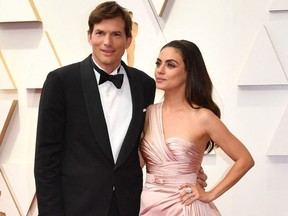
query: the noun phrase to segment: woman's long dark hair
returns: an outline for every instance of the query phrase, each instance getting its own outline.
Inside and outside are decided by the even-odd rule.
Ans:
[[[175,40],[170,42],[163,46],[161,50],[167,47],[172,47],[179,50],[182,56],[186,71],[187,71],[187,76],[185,93],[185,97],[187,101],[193,108],[197,109],[203,107],[208,109],[212,111],[216,116],[221,117],[221,113],[219,108],[216,103],[212,99],[213,85],[208,73],[204,60],[200,51],[198,47],[192,42],[185,40]],[[205,148],[209,152],[214,148],[215,144],[211,139]]]

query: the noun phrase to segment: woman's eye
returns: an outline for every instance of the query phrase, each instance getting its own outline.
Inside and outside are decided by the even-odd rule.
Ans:
[[[155,62],[156,67],[159,67],[161,63],[157,61],[158,62]]]
[[[173,64],[168,64],[168,66],[167,64],[168,68],[175,68],[175,65]]]

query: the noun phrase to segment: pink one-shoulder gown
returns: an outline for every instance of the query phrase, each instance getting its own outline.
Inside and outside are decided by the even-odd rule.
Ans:
[[[195,144],[177,137],[172,137],[165,139],[162,124],[162,102],[154,105],[149,106],[147,110],[147,114],[149,118],[150,131],[152,135],[151,143],[149,143],[144,139],[142,139],[140,149],[143,157],[146,163],[146,181],[141,196],[141,200],[140,215],[145,216],[219,216],[221,215],[213,203],[205,203],[198,200],[187,206],[182,204],[179,195],[180,191],[178,189],[179,185],[186,183],[197,184],[197,174],[199,171],[204,154]]]

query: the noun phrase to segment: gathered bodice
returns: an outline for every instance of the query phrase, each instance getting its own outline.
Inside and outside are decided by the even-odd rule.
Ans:
[[[141,148],[141,152],[145,160],[147,172],[148,173],[160,175],[180,175],[192,173],[198,173],[200,168],[203,156],[203,152],[199,150],[197,146],[190,142],[177,137],[173,137],[166,139],[165,145],[161,148],[157,145],[148,143],[145,139],[142,140]],[[163,150],[164,150],[166,154],[163,154]]]
[[[161,103],[150,106],[147,112],[150,124],[149,123],[149,128],[151,135],[152,140],[149,142],[143,138],[142,140],[140,148],[142,155],[145,160],[147,173],[155,175],[164,176],[175,176],[191,174],[197,174],[200,168],[204,153],[197,145],[181,138],[177,137],[173,137],[165,138],[164,136],[162,122],[162,103]],[[193,182],[198,175],[194,175]]]

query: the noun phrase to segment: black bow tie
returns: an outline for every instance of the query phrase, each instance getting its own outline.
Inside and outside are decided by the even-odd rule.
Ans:
[[[93,62],[93,66],[94,68],[100,75],[99,85],[107,81],[111,81],[119,90],[121,88],[123,81],[123,74],[121,74],[111,75],[102,70]],[[118,73],[120,69],[120,66],[117,71]]]

